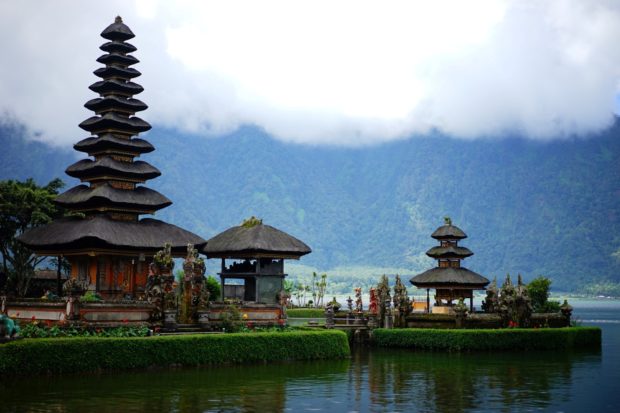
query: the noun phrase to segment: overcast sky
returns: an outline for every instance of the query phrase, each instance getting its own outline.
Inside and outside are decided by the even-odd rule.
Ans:
[[[304,143],[357,145],[399,139],[436,129],[460,138],[494,137],[516,132],[532,139],[552,139],[601,130],[612,122],[620,87],[620,1],[386,1],[176,1],[126,1],[0,0],[0,115],[4,121],[19,121],[40,138],[61,145],[70,145],[88,135],[76,125],[91,115],[82,105],[95,96],[87,87],[98,79],[93,74],[103,41],[99,34],[119,13],[137,37],[129,41],[139,49],[134,54],[141,62],[135,67],[144,74],[136,80],[146,88],[138,97],[151,107],[140,116],[154,125],[213,135],[228,133],[245,124],[257,125],[280,140]]]

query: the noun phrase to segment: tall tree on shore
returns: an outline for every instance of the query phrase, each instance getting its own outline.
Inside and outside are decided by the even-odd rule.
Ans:
[[[39,186],[30,178],[23,182],[12,180],[0,181],[0,251],[2,255],[2,271],[8,278],[8,283],[19,296],[25,296],[36,267],[46,257],[38,257],[16,240],[18,236],[28,229],[45,224],[62,215],[62,210],[52,202],[64,184],[58,177],[44,186]]]

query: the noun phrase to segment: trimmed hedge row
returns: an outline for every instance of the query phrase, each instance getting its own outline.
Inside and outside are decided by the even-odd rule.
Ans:
[[[350,356],[350,351],[346,334],[339,331],[299,331],[295,332],[238,334],[162,336],[139,338],[105,338],[95,337],[36,339],[25,339],[0,345],[0,375],[96,371],[106,369],[122,369],[143,368],[152,366],[193,365],[270,361],[342,358]]]
[[[466,329],[462,330],[430,329],[377,329],[373,331],[372,340],[373,345],[384,347],[399,347],[430,350],[465,351],[478,350],[537,350],[568,349],[601,346],[601,329],[597,327],[566,327],[568,328],[520,329]]]
[[[293,309],[287,309],[287,316],[293,318],[325,318],[325,310],[318,308],[295,308]]]

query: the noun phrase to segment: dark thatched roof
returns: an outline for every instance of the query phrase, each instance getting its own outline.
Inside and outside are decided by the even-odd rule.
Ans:
[[[81,179],[86,180],[103,176],[116,177],[120,178],[133,179],[142,181],[154,178],[160,176],[161,172],[156,168],[144,161],[126,162],[117,161],[110,157],[104,157],[95,161],[88,159],[81,160],[73,164],[66,169],[66,173],[70,176]]]
[[[125,68],[113,66],[105,66],[107,67],[98,68],[93,72],[95,75],[104,79],[113,78],[129,79],[141,76],[141,72],[136,69],[132,68]]]
[[[142,86],[136,83],[132,82],[125,82],[114,79],[108,79],[100,81],[94,83],[89,86],[89,89],[99,94],[116,93],[131,95],[135,95],[140,93],[144,90]]]
[[[200,248],[207,242],[199,236],[176,226],[158,220],[147,218],[135,222],[114,220],[104,215],[98,215],[88,218],[68,217],[57,220],[47,225],[34,228],[19,236],[18,240],[37,253],[44,255],[68,254],[93,250],[153,253],[161,249],[166,242],[171,243],[175,254],[182,254],[186,253],[188,242]]]
[[[92,154],[115,150],[123,153],[140,154],[152,152],[155,149],[152,144],[145,140],[140,138],[133,138],[119,137],[112,134],[105,134],[99,137],[89,137],[82,140],[74,145],[75,150]]]
[[[436,229],[431,235],[432,238],[439,239],[463,239],[468,237],[461,229],[454,225],[448,224],[449,225],[444,225]]]
[[[135,37],[134,33],[133,33],[129,27],[124,24],[121,17],[117,16],[114,22],[104,29],[101,34],[102,37],[109,40],[118,40],[122,41],[130,39]]]
[[[138,117],[131,117],[123,116],[113,112],[107,112],[101,116],[93,116],[80,123],[79,127],[91,133],[100,133],[110,129],[115,129],[125,131],[128,133],[135,134],[147,131],[151,129],[151,125],[147,122]]]
[[[229,229],[215,236],[208,241],[206,246],[202,251],[209,258],[262,257],[260,256],[279,258],[291,258],[296,259],[311,252],[310,247],[298,239],[286,233],[271,226],[262,224],[249,227],[241,225]]]
[[[486,278],[464,267],[454,268],[450,267],[444,268],[435,267],[411,278],[410,282],[415,286],[421,288],[439,288],[443,287],[483,289],[491,282]]]
[[[121,41],[111,41],[107,42],[100,46],[100,50],[110,53],[130,53],[134,52],[138,49],[131,44]]]
[[[443,247],[439,246],[434,246],[425,253],[430,257],[435,258],[465,258],[473,255],[473,252],[466,247],[454,246]]]
[[[88,101],[84,106],[88,109],[96,112],[100,112],[106,110],[123,110],[132,113],[145,110],[149,107],[140,100],[132,98],[125,98],[111,95],[113,96],[107,96],[103,98],[95,98]]]
[[[173,202],[163,195],[156,191],[146,187],[140,186],[132,190],[117,189],[107,183],[96,187],[90,187],[86,185],[79,185],[57,196],[55,202],[65,207],[69,207],[73,210],[80,210],[93,209],[100,210],[103,208],[122,211],[124,210],[155,211],[167,207]]]
[[[119,65],[128,66],[139,63],[138,59],[131,55],[122,54],[114,53],[108,53],[101,56],[97,59],[97,62],[108,65],[116,64]]]

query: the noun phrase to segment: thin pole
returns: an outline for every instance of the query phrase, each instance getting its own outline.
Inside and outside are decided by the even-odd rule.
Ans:
[[[60,254],[57,258],[57,294],[60,298],[61,294],[61,265],[62,257]]]
[[[430,290],[431,289],[427,288],[427,313],[430,313],[430,297],[429,292]]]
[[[225,288],[225,280],[224,276],[225,268],[225,258],[222,258],[221,261],[221,271],[220,275],[221,283],[221,302],[224,302],[225,300],[225,294],[224,296]]]

